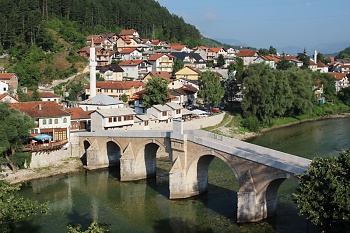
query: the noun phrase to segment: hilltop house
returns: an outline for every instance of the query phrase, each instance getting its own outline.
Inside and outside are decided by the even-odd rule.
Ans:
[[[91,131],[97,131],[122,128],[127,129],[128,127],[132,127],[134,123],[134,117],[136,114],[133,109],[129,108],[115,108],[111,109],[102,109],[93,111],[90,115],[91,115]]]
[[[111,64],[106,66],[101,67],[97,67],[99,71],[99,72],[103,77],[105,81],[122,81],[123,79],[123,75],[124,71],[118,64],[114,63]]]
[[[67,111],[71,114],[70,131],[77,131],[82,130],[89,131],[90,129],[91,120],[90,115],[91,111],[84,111],[81,107],[78,107],[74,108],[67,108]]]
[[[145,60],[129,60],[119,63],[119,65],[124,71],[123,74],[124,77],[129,78],[136,80],[138,79],[140,80],[152,70],[152,64],[149,62]]]
[[[0,95],[0,102],[15,103],[19,102],[18,101],[17,99],[11,96],[7,93],[4,93]]]
[[[152,71],[150,72],[144,77],[143,82],[147,83],[150,79],[156,77],[166,79],[170,82],[172,81],[171,78],[172,80],[171,74],[169,72],[163,71],[158,72]]]
[[[17,93],[18,83],[18,76],[14,73],[0,73],[0,81],[5,83],[8,84],[8,88],[15,93]]]
[[[88,99],[78,103],[78,106],[81,108],[85,111],[93,111],[99,109],[106,109],[117,108],[121,108],[125,107],[125,104],[121,101],[111,97],[105,94],[100,94],[90,99]]]
[[[329,74],[333,77],[335,78],[335,83],[336,91],[338,92],[342,90],[344,88],[348,87],[349,85],[349,81],[347,75],[343,73],[331,72],[327,73]]]
[[[138,50],[139,49],[134,47],[132,48],[125,48],[122,50],[120,52],[121,57],[123,61],[132,60],[138,60],[142,59],[142,52]]]
[[[258,52],[254,50],[248,49],[243,49],[239,51],[236,56],[242,58],[244,66],[248,66],[252,64],[254,64],[254,62],[258,57]]]
[[[175,60],[180,60],[184,62],[184,66],[187,66],[192,67],[198,69],[202,69],[206,68],[206,61],[197,53],[192,53],[176,52],[172,52],[171,55],[175,57]]]
[[[194,80],[198,80],[199,76],[200,76],[201,72],[200,70],[190,67],[187,67],[187,66],[183,68],[182,69],[175,73],[175,78],[178,79],[185,79]]]

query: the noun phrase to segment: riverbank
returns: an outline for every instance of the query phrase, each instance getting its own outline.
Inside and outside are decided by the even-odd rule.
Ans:
[[[256,137],[260,136],[267,132],[278,129],[287,127],[305,122],[309,122],[330,119],[341,118],[350,117],[350,113],[341,113],[343,114],[330,115],[311,118],[298,120],[289,123],[278,125],[263,129],[258,132],[242,132],[244,131],[239,129],[240,126],[235,125],[230,122],[226,122],[223,124],[221,123],[216,126],[212,127],[216,130],[207,130],[214,133],[218,133],[218,129],[220,130],[219,134],[229,137],[244,141]],[[235,116],[231,116],[231,120],[233,117]],[[230,113],[225,113],[228,114]]]
[[[20,169],[17,173],[13,173],[12,171],[8,169],[5,171],[0,173],[3,177],[1,179],[6,181],[11,184],[23,183],[26,182],[37,179],[54,176],[56,175],[73,173],[81,171],[84,169],[81,162],[79,158],[69,158],[65,159],[56,161],[55,165],[38,168]]]

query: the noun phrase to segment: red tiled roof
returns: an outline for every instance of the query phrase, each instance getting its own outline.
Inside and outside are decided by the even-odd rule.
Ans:
[[[200,49],[204,50],[209,49],[208,47],[204,46],[198,46],[194,48],[193,49],[193,50],[197,50]]]
[[[154,61],[158,59],[163,56],[168,56],[169,58],[173,58],[175,57],[169,54],[156,54],[148,58],[149,61]]]
[[[119,35],[124,36],[133,35],[136,31],[137,30],[131,29],[123,29],[119,34]]]
[[[170,80],[171,78],[171,74],[168,72],[164,71],[160,71],[156,72],[157,71],[153,71],[149,73],[151,74],[150,75],[154,77],[159,77],[163,78],[168,79]]]
[[[94,40],[101,36],[102,35],[90,35],[88,36],[87,36],[86,40],[89,41],[91,41],[93,38]]]
[[[96,82],[96,86],[97,88],[108,89],[112,89],[127,90],[131,89],[133,87],[139,88],[140,87],[145,87],[146,85],[146,84],[140,81],[106,81],[104,82]],[[88,85],[84,87],[90,89],[90,85]]]
[[[143,60],[125,60],[127,61],[123,61],[119,63],[119,66],[137,66],[141,64],[141,63],[145,61]],[[146,60],[145,62],[147,62]]]
[[[8,80],[16,74],[14,73],[0,73],[0,80]]]
[[[71,114],[71,119],[85,119],[90,118],[90,115],[89,114],[93,111],[84,111],[81,107],[78,107],[74,108],[69,108],[65,109]]]
[[[209,48],[209,50],[211,50],[213,52],[217,53],[223,48],[217,47],[213,48]]]
[[[17,101],[19,100],[17,98],[12,96],[7,93],[4,93],[0,95],[0,101],[6,97],[8,96],[12,98]]]
[[[160,40],[153,40],[152,39],[151,44],[156,45],[158,45],[160,42]]]
[[[309,66],[316,66],[316,62],[315,64],[314,61],[310,60],[309,62]]]
[[[171,49],[181,51],[184,47],[185,49],[186,45],[176,44],[170,44]]]
[[[346,74],[342,73],[332,72],[328,72],[328,74],[329,74],[337,80],[339,80],[337,81],[344,79],[342,78],[346,77]]]
[[[64,110],[62,106],[55,102],[51,101],[36,101],[32,102],[25,102],[11,103],[10,106],[20,111],[29,115],[30,117],[35,118],[42,118],[55,117],[70,116],[70,113]]]
[[[261,56],[265,61],[275,61],[274,57],[269,55],[265,55]]]
[[[237,53],[238,58],[239,57],[251,57],[255,56],[256,52],[255,50],[247,49],[243,49],[241,50]]]
[[[94,39],[93,43],[94,41],[94,44],[101,44],[102,43],[107,39],[103,38],[98,38]]]
[[[39,92],[40,99],[41,98],[59,98],[61,97],[51,92]],[[29,94],[27,95],[31,95],[29,96],[33,95],[33,91],[31,91],[27,93]]]
[[[138,48],[132,47],[128,48],[124,48],[121,52],[120,50],[120,54],[128,54],[136,50]]]
[[[286,58],[284,59],[289,60],[299,60],[297,56],[293,56],[289,55],[284,57]]]

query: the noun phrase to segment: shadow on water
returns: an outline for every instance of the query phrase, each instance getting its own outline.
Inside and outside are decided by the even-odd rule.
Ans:
[[[37,233],[42,232],[41,230],[42,228],[38,225],[33,223],[29,220],[30,221],[25,221],[17,223],[16,224],[16,229],[12,232],[19,233]]]
[[[201,227],[196,225],[196,224],[185,221],[179,218],[171,218],[167,219],[161,219],[154,222],[153,227],[154,231],[157,233],[165,233],[163,232],[172,233],[212,233],[214,232],[210,229],[204,229]]]

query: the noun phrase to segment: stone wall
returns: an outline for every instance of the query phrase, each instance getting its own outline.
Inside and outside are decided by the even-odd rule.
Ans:
[[[71,157],[71,151],[70,147],[68,148],[63,148],[59,150],[46,153],[32,153],[32,155],[31,162],[29,167],[32,168],[37,168],[51,166],[57,164],[58,161]]]

